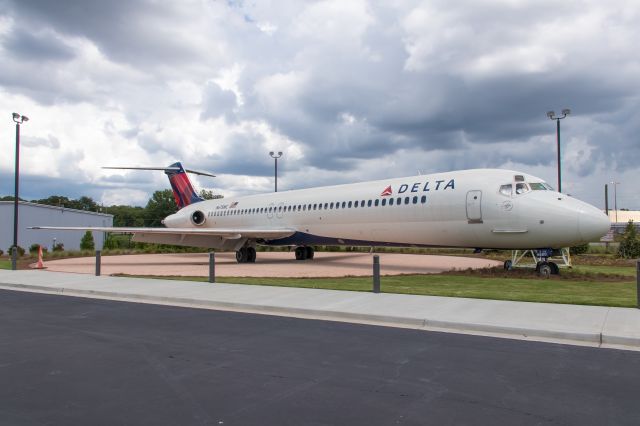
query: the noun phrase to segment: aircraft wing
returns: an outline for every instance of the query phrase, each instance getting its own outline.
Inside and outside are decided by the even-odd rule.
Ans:
[[[252,239],[264,239],[266,240],[284,238],[293,235],[296,231],[292,229],[280,228],[281,229],[240,227],[236,228],[162,228],[140,227],[65,227],[43,226],[33,226],[28,229],[41,230],[64,230],[108,232],[122,234],[134,234],[168,236],[204,236],[219,237],[225,239],[239,239],[243,238]]]

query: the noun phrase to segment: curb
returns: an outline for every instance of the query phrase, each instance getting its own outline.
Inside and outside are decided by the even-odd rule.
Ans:
[[[89,298],[96,298],[137,303],[144,303],[216,310],[223,310],[259,314],[347,322],[363,323],[383,326],[398,327],[466,334],[484,334],[497,337],[533,340],[539,339],[570,344],[587,344],[593,346],[609,345],[626,347],[636,350],[640,349],[640,338],[610,335],[599,333],[561,331],[504,326],[491,324],[444,321],[426,318],[416,318],[302,308],[294,308],[219,301],[210,301],[188,298],[160,296],[155,297],[139,294],[123,293],[95,290],[73,290],[57,287],[12,283],[0,283],[0,289],[34,292]]]

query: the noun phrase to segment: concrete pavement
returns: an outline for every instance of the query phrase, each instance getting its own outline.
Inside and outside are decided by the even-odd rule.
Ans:
[[[31,270],[9,271],[0,269],[0,289],[39,292],[84,297],[256,313],[421,329],[595,346],[640,350],[640,309],[504,301],[392,294],[376,294],[359,292],[246,285],[113,277]]]

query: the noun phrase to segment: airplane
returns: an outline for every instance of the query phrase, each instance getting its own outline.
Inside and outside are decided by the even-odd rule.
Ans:
[[[167,167],[128,167],[124,169],[161,170],[168,176],[179,211],[162,220],[163,228],[135,227],[33,227],[33,229],[96,231],[133,234],[132,241],[235,251],[237,263],[252,263],[256,261],[256,246],[261,245],[295,247],[295,259],[300,260],[314,259],[313,245],[473,248],[477,249],[538,250],[543,253],[538,266],[557,274],[557,265],[547,261],[552,250],[595,241],[610,230],[610,221],[602,211],[591,205],[555,190],[540,178],[517,171],[498,169],[473,169],[407,177],[210,200],[204,200],[196,194],[186,172],[214,177],[209,173],[185,169],[179,161]]]

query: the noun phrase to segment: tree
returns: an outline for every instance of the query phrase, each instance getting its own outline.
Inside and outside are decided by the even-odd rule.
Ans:
[[[95,245],[92,233],[91,231],[86,231],[80,242],[80,249],[83,250],[93,250],[95,249]]]
[[[626,258],[636,258],[640,257],[640,240],[637,234],[636,228],[632,220],[630,220],[627,225],[621,241],[619,246],[618,253],[621,257]]]
[[[113,215],[113,227],[139,227],[144,226],[145,214],[145,209],[141,207],[134,207],[122,205],[114,205],[106,208],[106,213]]]
[[[167,189],[162,191],[155,191],[145,207],[145,226],[161,226],[161,221],[166,217],[177,212],[178,208],[175,202],[172,190]]]
[[[205,200],[220,199],[224,198],[225,197],[221,194],[214,194],[212,190],[201,189],[200,193],[199,191],[199,196]]]

